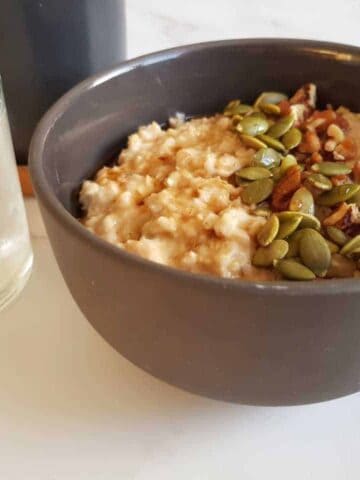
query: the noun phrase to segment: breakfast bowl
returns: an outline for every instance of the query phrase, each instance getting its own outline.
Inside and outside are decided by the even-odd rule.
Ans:
[[[188,391],[216,399],[253,405],[291,405],[324,401],[357,392],[360,388],[360,278],[332,279],[307,282],[281,280],[267,281],[224,278],[184,271],[145,259],[95,236],[80,223],[79,192],[82,184],[104,165],[109,164],[124,146],[128,135],[154,120],[163,125],[177,112],[184,112],[189,118],[208,115],[220,110],[232,98],[255,98],[259,91],[272,90],[291,92],[300,85],[313,82],[317,85],[320,103],[345,105],[353,111],[359,111],[360,48],[317,41],[274,39],[247,39],[213,42],[176,48],[140,57],[86,80],[65,94],[45,115],[38,126],[32,140],[29,159],[33,184],[50,241],[58,264],[70,292],[84,315],[105,340],[131,362],[158,378]]]

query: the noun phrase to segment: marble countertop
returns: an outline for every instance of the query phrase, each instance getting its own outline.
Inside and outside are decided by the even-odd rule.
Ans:
[[[195,480],[231,479],[354,480],[360,476],[360,397],[356,395],[330,402],[302,407],[270,408],[233,405],[198,397],[164,384],[138,369],[114,351],[90,326],[73,301],[59,272],[43,227],[35,199],[26,202],[35,256],[34,272],[22,295],[0,315],[0,478],[6,480],[150,480],[188,479]],[[231,0],[170,2],[163,0],[128,0],[128,57],[181,44],[222,38],[266,36],[316,38],[359,44],[360,3],[356,0],[346,0],[335,9],[331,2],[320,0],[316,3],[306,0],[290,5],[285,0],[240,2]]]
[[[28,199],[26,203],[35,255],[34,272],[21,296],[0,315],[0,478],[6,480],[163,480],[274,479],[311,480],[315,479],[338,480],[355,480],[360,475],[360,395],[355,395],[326,403],[297,407],[255,407],[229,404],[195,396],[159,381],[134,366],[111,348],[93,329],[78,309],[66,287],[56,264],[34,199]]]
[[[170,386],[150,376],[134,366],[112,349],[93,329],[78,309],[66,287],[56,264],[34,198],[26,201],[35,257],[33,274],[21,296],[0,315],[0,478],[6,480],[184,480],[256,480],[265,478],[271,480],[311,480],[315,479],[338,480],[356,480],[360,473],[360,395],[355,395],[321,404],[293,407],[255,407],[230,404],[198,397]]]
[[[326,0],[304,0],[290,3],[286,0],[275,0],[268,2],[261,0],[242,1],[236,0],[183,0],[179,2],[164,0],[153,0],[149,2],[142,0],[128,0],[127,5],[128,31],[128,55],[132,57],[153,51],[185,44],[220,39],[255,37],[279,37],[315,39],[360,45],[359,27],[360,15],[360,2],[356,0],[344,0],[339,4]]]

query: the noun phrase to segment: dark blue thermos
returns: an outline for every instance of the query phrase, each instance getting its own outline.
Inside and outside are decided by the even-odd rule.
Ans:
[[[0,0],[0,72],[3,82],[9,116],[18,163],[26,163],[29,142],[36,124],[42,115],[56,99],[60,97],[64,92],[83,79],[98,71],[112,66],[125,58],[126,44],[125,8],[123,0]]]

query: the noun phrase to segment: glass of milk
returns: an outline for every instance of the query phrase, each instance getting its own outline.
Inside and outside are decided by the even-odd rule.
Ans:
[[[20,293],[30,275],[33,258],[22,194],[17,173],[14,151],[9,126],[2,87],[0,77],[0,311]]]

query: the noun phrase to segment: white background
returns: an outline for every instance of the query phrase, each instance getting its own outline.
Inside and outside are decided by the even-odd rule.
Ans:
[[[91,328],[70,297],[55,263],[34,202],[27,201],[36,259],[33,275],[22,296],[6,311],[0,314],[0,480],[169,480],[173,479],[216,480],[354,480],[360,477],[360,397],[356,396],[313,406],[281,408],[259,408],[227,404],[197,397],[168,386],[137,369],[109,347]],[[360,2],[352,0],[340,2],[302,0],[301,2],[244,0],[199,1],[128,0],[128,53],[132,56],[185,43],[224,38],[258,36],[280,36],[328,39],[360,44]]]

